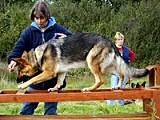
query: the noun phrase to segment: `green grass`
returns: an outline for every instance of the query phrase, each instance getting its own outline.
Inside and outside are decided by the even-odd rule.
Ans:
[[[118,105],[118,104],[114,106],[108,106],[106,103],[106,101],[89,101],[91,102],[86,101],[84,102],[60,102],[58,105],[58,114],[61,115],[98,115],[115,114],[133,113],[141,112],[143,111],[143,107],[142,104],[135,104],[135,103],[123,106]],[[22,106],[22,104],[20,103],[1,103],[0,106],[0,114],[3,115],[18,115],[20,110]],[[43,113],[43,103],[40,103],[38,108],[36,109],[35,114],[36,115],[42,115]]]
[[[91,102],[76,102],[60,103],[58,108],[59,114],[72,115],[98,115],[113,114],[117,114],[130,113],[141,112],[142,110],[142,105],[130,104],[131,105],[122,106],[118,105],[112,106],[108,106],[106,103],[106,101],[93,101]]]
[[[84,102],[80,101],[78,102],[60,102],[58,105],[58,114],[63,115],[98,115],[115,114],[134,113],[143,111],[143,107],[142,102],[141,102],[137,104],[135,103],[123,106],[121,106],[117,104],[114,106],[108,106],[106,103],[106,101],[86,101]],[[82,71],[86,72],[84,73],[78,71],[74,71],[70,73],[67,77],[67,87],[64,89],[82,89],[82,88],[91,86],[94,82],[94,78],[93,77],[89,72],[82,69],[81,71]],[[17,89],[17,85],[15,80],[16,78],[15,73],[10,73],[0,72],[0,89],[2,90],[15,89],[13,90]],[[3,115],[18,115],[22,105],[21,103],[0,103],[0,114]],[[43,113],[43,103],[40,103],[38,108],[36,109],[35,114],[38,115],[42,115]],[[107,88],[111,85],[110,84],[109,82],[107,84],[107,78],[109,80],[110,77],[106,77],[106,79],[105,84],[100,88]],[[142,82],[148,78],[146,77],[139,80]],[[2,68],[1,64],[0,65]]]

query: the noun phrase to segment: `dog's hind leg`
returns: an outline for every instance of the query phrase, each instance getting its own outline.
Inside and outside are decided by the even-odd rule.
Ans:
[[[101,86],[104,82],[104,75],[101,71],[99,57],[101,56],[99,56],[102,51],[103,50],[99,50],[99,53],[98,51],[96,56],[95,51],[96,48],[93,48],[89,53],[87,57],[87,63],[89,68],[93,74],[95,78],[95,82],[93,86],[87,88],[83,88],[82,91],[89,91],[94,90]]]
[[[58,73],[58,78],[57,83],[54,88],[49,88],[48,91],[55,91],[60,89],[64,82],[64,81],[66,74],[67,73]]]
[[[87,91],[96,90],[98,88],[104,83],[103,78],[101,72],[100,74],[98,73],[94,73],[95,81],[94,85],[90,87],[86,88],[83,88],[82,90],[83,92]]]

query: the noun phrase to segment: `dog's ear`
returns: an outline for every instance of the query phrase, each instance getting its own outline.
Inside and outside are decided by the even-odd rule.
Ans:
[[[136,88],[140,88],[141,86],[138,82],[136,85]]]
[[[135,88],[136,84],[135,83],[131,83],[131,88]]]
[[[30,65],[25,59],[21,58],[17,58],[13,59],[17,64],[19,67],[23,68],[27,66],[28,65]]]
[[[141,84],[141,85],[144,89],[146,85],[146,81],[145,81]]]

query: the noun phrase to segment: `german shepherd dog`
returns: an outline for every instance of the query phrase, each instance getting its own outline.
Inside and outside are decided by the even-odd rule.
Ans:
[[[24,77],[22,76],[36,76],[27,81],[23,83],[18,86],[20,89],[24,89],[30,85],[42,82],[58,76],[57,84],[54,88],[50,88],[49,91],[54,91],[59,89],[63,83],[65,77],[67,72],[72,69],[78,68],[82,68],[88,66],[95,79],[95,83],[90,87],[86,88],[83,88],[82,91],[89,91],[94,90],[100,87],[104,82],[104,76],[109,73],[119,73],[122,77],[126,74],[128,74],[130,78],[131,77],[140,77],[145,76],[149,73],[147,69],[139,69],[128,66],[125,62],[120,55],[120,54],[114,44],[107,38],[102,37],[92,33],[75,33],[75,34],[67,37],[54,40],[53,39],[44,44],[39,46],[33,50],[29,51],[28,53],[24,53],[21,58],[18,58],[14,59],[19,67],[19,72],[18,79],[22,79]],[[41,74],[35,75],[39,70],[43,72]]]

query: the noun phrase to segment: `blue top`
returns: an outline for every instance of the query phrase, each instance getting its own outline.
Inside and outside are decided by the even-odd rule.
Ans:
[[[10,63],[11,59],[16,58],[20,58],[24,51],[28,51],[27,52],[34,48],[35,48],[40,45],[46,42],[52,38],[56,38],[57,33],[62,33],[66,35],[71,35],[72,33],[62,26],[56,23],[54,16],[53,18],[52,16],[49,20],[46,30],[43,33],[37,24],[36,22],[32,22],[31,25],[32,26],[27,27],[22,33],[13,50],[9,56],[8,57],[8,63]],[[53,80],[46,81],[35,85],[31,85],[32,88],[37,89],[47,89],[52,87],[56,84],[55,79],[57,79],[58,78],[54,78]]]
[[[130,62],[130,55],[129,48],[124,46],[123,47],[123,53],[122,57],[127,64],[131,63]]]

